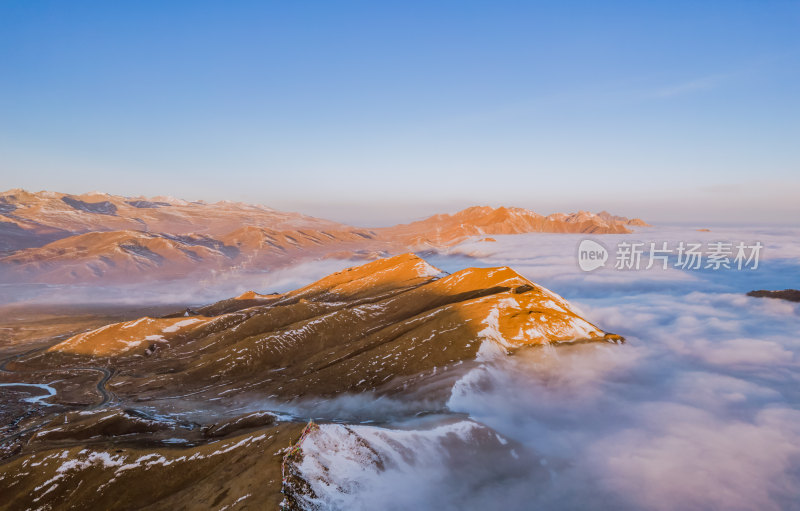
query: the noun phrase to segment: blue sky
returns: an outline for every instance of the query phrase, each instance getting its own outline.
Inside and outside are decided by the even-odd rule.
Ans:
[[[249,201],[365,224],[378,224],[476,204],[524,206],[543,212],[599,208],[661,221],[794,222],[800,212],[800,8],[798,1],[530,2],[38,2],[0,1],[0,188],[46,189],[78,193],[95,189],[125,195],[171,195],[191,199]]]

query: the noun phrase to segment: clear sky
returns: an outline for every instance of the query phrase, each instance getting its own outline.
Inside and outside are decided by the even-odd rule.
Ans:
[[[359,223],[378,224],[476,204],[523,206],[542,212],[604,209],[658,221],[797,221],[800,205],[800,1],[612,1],[291,2],[115,2],[1,0],[0,5],[0,187],[79,192],[98,190],[125,195],[171,195],[187,199],[242,200]]]

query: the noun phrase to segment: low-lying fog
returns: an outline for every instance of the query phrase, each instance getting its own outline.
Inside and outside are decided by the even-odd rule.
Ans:
[[[784,229],[715,229],[711,233],[647,228],[631,236],[644,242],[719,241],[764,243],[758,270],[600,270],[586,275],[576,267],[577,246],[583,236],[533,235],[497,238],[497,243],[468,243],[456,248],[452,253],[479,256],[480,264],[512,266],[526,276],[562,294],[602,328],[626,336],[625,346],[589,345],[531,350],[477,371],[456,388],[448,407],[464,413],[537,451],[551,469],[552,483],[528,492],[523,484],[475,496],[478,503],[498,499],[511,509],[800,509],[800,304],[772,299],[747,297],[744,293],[753,289],[800,288],[800,231]],[[451,265],[446,258],[434,258],[431,262],[447,270],[461,266],[463,259]],[[611,249],[622,236],[594,237]]]
[[[444,253],[422,255],[439,268],[451,272],[470,266],[508,266],[567,298],[589,319],[604,329],[627,337],[625,345],[595,344],[528,349],[462,374],[446,407],[461,421],[466,415],[527,448],[523,459],[538,462],[538,469],[509,476],[507,462],[492,458],[462,460],[458,478],[439,457],[419,452],[408,467],[387,466],[375,473],[343,467],[341,477],[358,479],[335,502],[336,509],[483,509],[682,509],[800,510],[800,304],[744,295],[752,289],[800,288],[800,229],[714,229],[711,233],[685,229],[647,228],[628,236],[591,236],[611,249],[620,241],[669,242],[673,248],[679,241],[763,243],[758,269],[683,270],[673,269],[580,271],[577,264],[577,244],[587,236],[541,234],[494,237],[496,242],[467,242]],[[285,291],[357,262],[325,260],[299,266],[207,289],[207,295],[190,294],[173,285],[167,301],[218,299],[242,290]],[[296,415],[378,421],[405,416],[405,404],[371,399],[344,397],[313,412],[306,406],[282,410]],[[408,449],[435,449],[436,443],[415,439]],[[411,429],[406,416],[396,426]]]
[[[447,405],[450,411],[463,413],[514,441],[521,443],[546,471],[520,472],[516,460],[491,456],[461,462],[457,470],[426,452],[438,449],[448,457],[444,437],[432,444],[416,441],[421,451],[411,465],[396,461],[382,471],[352,470],[349,456],[338,458],[347,472],[337,482],[352,492],[326,501],[336,509],[526,510],[531,509],[662,509],[789,510],[800,507],[800,304],[744,295],[752,289],[800,288],[800,231],[793,229],[715,229],[711,232],[651,228],[629,236],[593,236],[612,251],[607,268],[586,274],[577,267],[577,247],[584,235],[536,235],[496,236],[497,242],[468,242],[442,254],[427,256],[431,263],[451,273],[467,266],[511,266],[530,279],[563,295],[603,329],[626,336],[626,345],[578,345],[525,350],[474,370],[460,378]],[[667,242],[670,249],[681,241],[763,243],[757,270],[683,270],[654,267],[649,270],[615,270],[613,249],[619,241]],[[375,403],[375,419],[385,418],[386,404]],[[387,458],[403,456],[380,442]],[[356,401],[360,417],[365,416],[363,402]],[[347,478],[361,482],[347,487]]]

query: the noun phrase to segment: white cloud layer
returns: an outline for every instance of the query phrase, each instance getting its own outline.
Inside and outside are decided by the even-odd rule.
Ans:
[[[425,453],[404,445],[405,461],[415,469],[387,467],[359,472],[360,486],[340,473],[350,487],[349,493],[338,495],[333,509],[547,510],[800,510],[800,314],[800,304],[745,296],[748,289],[800,287],[800,260],[796,230],[782,229],[739,231],[731,229],[705,233],[684,230],[646,229],[633,236],[648,241],[692,239],[760,241],[766,245],[760,269],[749,272],[695,272],[675,270],[580,272],[574,254],[582,236],[556,235],[499,236],[496,243],[469,242],[429,259],[447,272],[469,266],[509,266],[562,294],[602,328],[627,336],[623,346],[590,344],[528,349],[471,370],[458,381],[447,406],[495,430],[503,440],[521,446],[531,472],[520,471],[514,460],[491,451],[460,459],[457,471],[447,464],[427,462]],[[387,427],[405,430],[416,426],[386,415],[385,406],[375,401],[373,417]],[[370,417],[370,403],[359,402],[359,419]],[[384,433],[400,446],[406,433]],[[624,237],[598,236],[607,246]],[[324,456],[333,471],[337,467],[336,457]],[[456,455],[456,448],[441,454],[445,458]]]
[[[451,411],[494,429],[507,442],[522,450],[520,457],[546,470],[519,471],[519,461],[497,457],[496,450],[458,458],[458,470],[437,458],[435,463],[412,445],[387,453],[405,461],[377,469],[356,471],[363,481],[338,481],[350,491],[336,498],[336,509],[534,510],[569,510],[800,510],[800,304],[745,296],[752,289],[800,288],[800,229],[715,229],[709,233],[683,229],[647,228],[632,235],[593,237],[609,247],[621,240],[662,241],[761,241],[764,245],[760,267],[756,271],[602,270],[586,274],[577,268],[576,249],[583,236],[538,234],[495,237],[498,242],[466,242],[445,253],[428,255],[429,262],[449,272],[469,266],[510,266],[529,278],[561,294],[601,328],[627,337],[624,346],[588,344],[524,350],[469,371],[460,378],[447,405]],[[416,409],[434,407],[428,403],[346,396],[319,406],[300,403],[285,411],[302,416],[374,423],[404,431],[421,429],[408,418]],[[234,289],[289,290],[352,263],[330,260],[311,263],[253,278],[222,283]],[[444,435],[433,446],[444,458],[455,454]],[[208,295],[231,291],[225,286],[208,287]],[[386,442],[409,435],[385,433]],[[324,461],[335,471],[336,457]],[[187,296],[175,288],[175,297]]]
[[[800,288],[800,259],[797,230],[781,229],[739,231],[731,229],[709,233],[648,229],[633,236],[648,241],[713,238],[736,241],[761,240],[766,246],[761,268],[753,272],[605,271],[587,275],[578,270],[573,251],[582,236],[537,236],[499,237],[497,243],[468,243],[456,248],[453,253],[477,255],[479,265],[509,264],[540,283],[562,293],[604,329],[627,336],[625,346],[580,346],[527,351],[493,366],[479,369],[455,391],[449,407],[466,413],[544,456],[554,475],[546,489],[511,504],[514,509],[680,509],[773,510],[800,509],[800,321],[800,304],[743,295],[752,288]],[[616,243],[608,237],[598,237],[602,242]]]

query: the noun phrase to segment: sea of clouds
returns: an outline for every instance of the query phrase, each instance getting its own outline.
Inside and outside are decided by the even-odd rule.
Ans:
[[[747,509],[770,510],[800,509],[800,304],[773,299],[747,297],[747,290],[800,288],[800,230],[783,228],[717,229],[703,233],[681,228],[646,228],[628,236],[592,236],[610,249],[620,241],[669,242],[670,247],[681,241],[760,242],[764,245],[757,270],[688,270],[652,268],[646,271],[605,269],[585,274],[577,266],[577,247],[583,235],[528,235],[496,237],[498,242],[468,242],[431,261],[446,270],[455,270],[467,263],[511,266],[527,277],[563,295],[588,318],[604,329],[627,337],[624,345],[585,345],[524,351],[478,370],[457,385],[447,406],[463,413],[536,451],[551,470],[551,482],[530,491],[520,491],[519,485],[508,488],[507,509]],[[477,510],[487,494],[475,499]]]
[[[588,273],[578,269],[578,244],[588,236],[566,234],[495,236],[496,242],[468,241],[448,250],[421,254],[432,264],[450,273],[471,266],[510,266],[531,280],[565,296],[582,315],[605,330],[625,336],[625,345],[589,344],[525,350],[470,370],[457,381],[446,407],[456,416],[490,427],[505,440],[525,450],[524,459],[537,460],[544,471],[519,472],[518,462],[496,457],[459,458],[457,473],[448,463],[426,463],[427,457],[400,443],[386,443],[409,461],[404,467],[359,472],[359,481],[348,481],[348,494],[339,495],[335,509],[527,510],[531,509],[800,510],[800,303],[745,296],[749,290],[800,288],[800,229],[772,227],[735,228],[715,227],[708,233],[682,227],[639,228],[635,234],[589,236],[612,251],[607,267]],[[648,270],[615,270],[613,248],[621,241],[666,242],[673,248],[679,241],[763,243],[758,269],[685,270],[655,266]],[[326,259],[205,287],[210,295],[191,293],[194,301],[222,298],[249,288],[264,292],[289,290],[357,262]],[[311,410],[295,410],[297,415],[379,422],[379,426],[414,431],[404,404],[346,396]],[[185,299],[187,294],[176,286],[173,300]],[[398,456],[386,451],[386,459]]]
[[[348,267],[361,264],[353,260],[331,258],[318,260],[304,260],[276,268],[266,268],[260,271],[235,269],[217,272],[213,271],[180,279],[166,279],[162,281],[147,281],[122,284],[117,283],[108,285],[94,283],[74,284],[4,283],[0,274],[0,305],[15,304],[59,305],[66,304],[91,306],[98,304],[133,305],[161,305],[170,304],[199,306],[225,299],[253,290],[264,293],[290,291]]]
[[[388,461],[402,454],[407,464],[390,463],[378,470],[361,470],[353,482],[345,470],[335,482],[349,488],[328,504],[331,509],[547,510],[800,510],[800,304],[775,299],[747,297],[747,290],[800,288],[800,230],[783,228],[715,229],[708,233],[677,227],[641,229],[631,236],[592,236],[611,250],[619,241],[668,242],[671,247],[681,241],[763,243],[759,266],[756,270],[685,270],[656,267],[646,270],[614,270],[613,250],[606,269],[583,273],[577,265],[577,247],[586,236],[537,234],[495,237],[497,242],[469,241],[442,253],[426,254],[431,263],[451,273],[468,266],[510,266],[525,276],[563,295],[586,317],[605,330],[626,336],[625,345],[586,344],[523,350],[468,371],[456,384],[446,407],[452,412],[493,429],[506,441],[523,446],[527,458],[546,470],[519,471],[519,462],[492,453],[459,460],[457,471],[448,463],[426,461],[429,457],[400,441],[374,446]],[[416,428],[412,423],[397,421],[395,429]],[[369,417],[369,407],[360,402],[359,416]],[[349,427],[356,433],[369,434],[358,425]],[[375,406],[376,418],[384,417],[381,406]],[[328,460],[335,475],[336,460]]]

